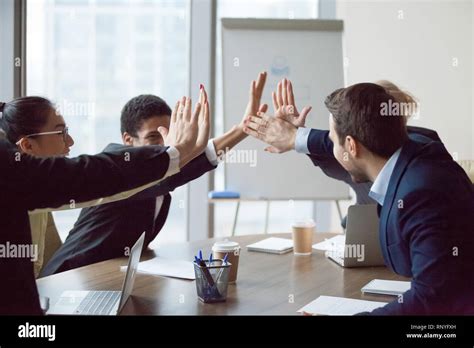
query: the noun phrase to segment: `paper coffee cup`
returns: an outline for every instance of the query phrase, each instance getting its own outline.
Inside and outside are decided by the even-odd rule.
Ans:
[[[292,229],[293,244],[294,254],[299,255],[310,255],[312,252],[312,242],[313,236],[315,229],[315,224],[313,220],[310,219],[306,220],[293,222]]]
[[[213,256],[214,259],[224,259],[225,255],[228,254],[227,260],[231,265],[228,279],[229,283],[234,283],[236,282],[238,267],[240,252],[240,247],[239,243],[233,241],[227,240],[219,241],[214,244],[212,248]]]

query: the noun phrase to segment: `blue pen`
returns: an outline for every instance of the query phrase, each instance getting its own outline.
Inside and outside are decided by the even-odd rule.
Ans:
[[[195,261],[199,266],[199,260],[197,256],[195,256]]]
[[[209,258],[209,266],[212,266],[213,259],[212,258],[212,253],[211,251]]]
[[[200,260],[204,259],[203,258],[202,255],[202,251],[200,250],[199,249],[199,254],[198,255]]]

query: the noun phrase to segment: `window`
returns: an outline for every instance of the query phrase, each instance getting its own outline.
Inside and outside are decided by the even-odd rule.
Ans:
[[[101,151],[110,142],[121,143],[120,124],[120,112],[122,107],[131,97],[145,93],[155,94],[163,98],[171,105],[187,91],[188,76],[189,16],[189,0],[29,0],[27,11],[27,95],[43,95],[55,102],[62,111],[76,144],[71,149],[71,155],[76,156],[84,153],[93,154]],[[173,201],[167,223],[157,239],[161,241],[184,241],[186,237],[186,214],[183,202],[186,195],[186,186],[173,192]],[[79,210],[54,213],[57,226],[63,240],[78,217]]]

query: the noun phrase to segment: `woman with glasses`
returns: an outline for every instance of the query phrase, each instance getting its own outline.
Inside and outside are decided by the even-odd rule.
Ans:
[[[9,101],[7,111],[2,113],[1,125],[8,139],[12,144],[16,144],[21,152],[30,155],[38,157],[65,156],[69,154],[70,148],[75,142],[68,133],[68,129],[62,116],[57,113],[55,107],[48,99],[40,97],[24,97]],[[49,211],[34,213],[30,211],[29,216],[33,245],[38,245],[38,254],[34,264],[35,278],[39,275],[43,264],[61,244],[60,238],[55,225],[53,217]]]
[[[167,147],[159,146],[133,147],[105,152],[92,156],[85,155],[70,159],[64,157],[72,141],[58,133],[38,135],[37,133],[61,131],[65,128],[54,129],[58,123],[49,123],[52,119],[57,121],[54,108],[46,100],[28,97],[17,99],[8,103],[0,103],[0,126],[5,131],[0,133],[0,315],[42,315],[33,270],[34,253],[29,251],[33,249],[28,212],[38,208],[57,207],[73,199],[79,202],[84,202],[142,186],[155,185],[164,178],[177,173],[192,160],[203,152],[206,146],[209,133],[209,119],[207,110],[202,117],[199,103],[191,116],[191,102],[188,97],[185,102],[176,104],[171,119],[169,131],[164,137]],[[26,155],[26,151],[55,156],[53,152],[60,156],[43,158]],[[56,137],[54,144],[43,144],[44,139]],[[124,161],[124,156],[129,156],[130,161]],[[20,148],[14,145],[20,141]],[[22,143],[25,149],[20,151]]]
[[[57,111],[53,103],[45,98],[32,96],[18,98],[6,104],[4,112],[1,113],[0,126],[4,131],[8,140],[17,146],[21,153],[37,157],[63,157],[69,155],[70,147],[74,145],[74,140],[68,133],[68,128],[63,117]],[[39,209],[29,212],[29,216],[33,246],[38,245],[38,254],[34,264],[35,277],[38,277],[43,267],[62,243],[56,228],[51,212],[62,210],[82,208],[111,202],[127,198],[144,189],[150,187],[153,183],[141,186],[141,187],[116,194],[112,196],[84,202],[78,202],[72,201],[62,206]]]
[[[22,97],[9,102],[7,111],[2,114],[2,126],[9,141],[18,146],[21,152],[39,157],[60,156],[65,156],[69,154],[70,147],[74,145],[74,140],[68,135],[68,131],[63,117],[57,113],[54,105],[47,99],[40,97]]]

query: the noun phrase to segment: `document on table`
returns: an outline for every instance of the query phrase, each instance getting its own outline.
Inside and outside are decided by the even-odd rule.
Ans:
[[[362,312],[372,311],[377,308],[382,307],[388,303],[362,300],[361,300],[329,296],[321,296],[300,309],[296,312],[305,312],[310,314],[327,315],[353,315]]]
[[[411,288],[411,283],[408,281],[400,281],[388,280],[374,279],[363,287],[361,290],[364,293],[370,293],[388,295],[396,296],[402,294],[407,291]]]
[[[325,251],[334,251],[340,248],[344,249],[345,243],[345,235],[337,235],[337,236],[330,238],[318,243],[312,245],[313,249]]]
[[[271,237],[260,241],[246,246],[249,251],[255,251],[271,253],[279,254],[283,254],[289,252],[293,250],[293,243],[292,239],[287,239],[281,238]]]
[[[159,257],[156,257],[149,260],[145,261],[139,263],[138,268],[138,272],[143,273],[154,275],[176,278],[192,280],[195,280],[195,275],[193,263],[189,261],[177,260],[163,258]],[[122,266],[120,270],[125,270],[127,266]]]

